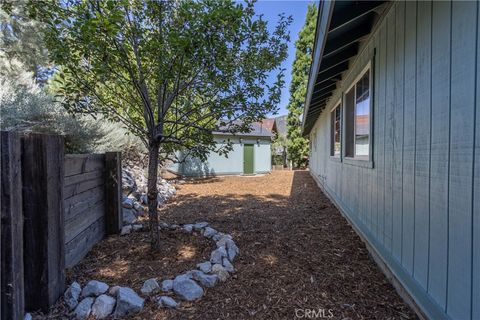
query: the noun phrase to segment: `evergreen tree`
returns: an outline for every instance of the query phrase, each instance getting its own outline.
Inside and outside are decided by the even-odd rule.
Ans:
[[[303,137],[301,131],[302,121],[301,117],[304,110],[304,103],[307,89],[307,85],[311,61],[315,34],[317,15],[317,6],[313,3],[309,5],[304,26],[299,33],[298,40],[295,42],[296,52],[292,70],[292,81],[290,87],[290,99],[287,107],[288,111],[287,121],[288,153],[288,157],[292,162],[294,167],[299,167],[306,164],[309,150],[307,138]]]

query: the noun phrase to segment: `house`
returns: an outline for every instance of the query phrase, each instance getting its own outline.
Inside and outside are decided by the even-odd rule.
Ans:
[[[480,109],[480,59],[479,2],[447,1],[401,1],[389,2],[351,1],[321,1],[319,8],[316,35],[303,120],[303,133],[311,140],[310,173],[320,187],[332,200],[364,240],[378,263],[399,290],[421,315],[431,319],[480,319]]]
[[[221,131],[213,132],[214,138],[219,147],[229,141],[233,144],[233,149],[226,156],[213,152],[209,153],[206,162],[194,157],[182,157],[181,152],[179,158],[185,161],[175,164],[169,167],[169,171],[182,176],[193,177],[201,177],[221,175],[247,175],[268,173],[271,172],[271,151],[272,133],[268,126],[259,121],[251,125],[251,131],[247,133],[237,133],[234,135],[225,131]]]

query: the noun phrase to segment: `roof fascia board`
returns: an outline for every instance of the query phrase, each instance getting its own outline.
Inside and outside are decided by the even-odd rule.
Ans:
[[[302,125],[302,133],[305,128],[305,120],[307,116],[313,91],[320,66],[321,59],[325,45],[328,30],[333,12],[333,9],[335,4],[335,0],[325,0],[320,2],[319,7],[319,13],[317,21],[317,32],[315,40],[312,63],[310,71],[307,89],[307,93],[305,102],[305,106],[303,114]]]

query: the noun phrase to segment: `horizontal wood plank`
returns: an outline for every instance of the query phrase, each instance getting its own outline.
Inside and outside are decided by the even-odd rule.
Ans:
[[[105,163],[105,154],[89,154],[73,155],[69,154],[65,156],[65,177],[67,177],[83,173],[99,170],[103,170]]]
[[[96,205],[91,208],[73,216],[71,219],[65,221],[65,243],[69,242],[77,236],[105,214],[105,203],[103,200],[95,204]]]
[[[95,188],[99,187],[104,186],[105,180],[103,174],[101,175],[88,180],[85,180],[81,182],[67,186],[64,186],[64,199],[66,200],[74,196],[79,195],[82,193]]]
[[[65,200],[64,206],[65,208],[65,221],[70,220],[74,215],[79,213],[85,210],[90,209],[96,205],[96,203],[104,199],[105,194],[104,185],[97,187],[93,188],[69,198]]]
[[[104,217],[102,217],[96,221],[69,242],[65,244],[65,263],[67,268],[71,268],[79,262],[80,262],[82,258],[86,256],[93,246],[101,240],[102,240],[105,234],[105,221]]]

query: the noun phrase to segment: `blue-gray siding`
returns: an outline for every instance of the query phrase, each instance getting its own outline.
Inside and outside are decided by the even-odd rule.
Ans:
[[[457,319],[480,319],[480,115],[477,111],[480,97],[479,2],[408,1],[394,3],[380,22],[312,130],[311,173],[381,255],[394,273],[430,316]],[[343,92],[373,56],[374,65],[373,120],[373,168],[330,158],[330,110],[339,100]]]

